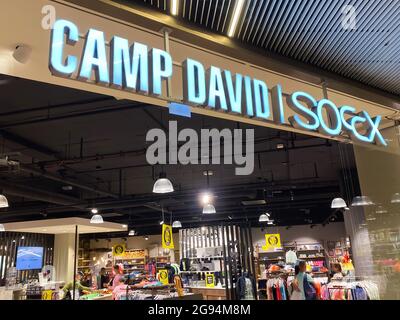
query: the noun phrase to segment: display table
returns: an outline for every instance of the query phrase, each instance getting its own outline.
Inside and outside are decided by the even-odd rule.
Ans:
[[[112,300],[112,294],[106,294],[102,295],[92,298],[91,300]]]
[[[204,300],[226,300],[226,289],[221,287],[216,287],[212,288],[203,286],[205,287],[187,287],[191,293],[196,294],[200,294],[202,295]]]

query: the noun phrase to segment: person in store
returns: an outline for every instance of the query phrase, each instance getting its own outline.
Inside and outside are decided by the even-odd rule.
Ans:
[[[122,277],[121,272],[120,274],[120,269],[118,265],[114,265],[113,269],[114,275],[114,276],[110,282],[109,281],[108,289],[113,290],[114,290],[115,287],[119,285],[120,281],[120,280]]]
[[[341,263],[333,263],[331,266],[331,279],[334,280],[341,280],[343,279],[343,275],[342,268],[340,264]]]
[[[317,286],[313,279],[306,271],[306,262],[302,260],[297,262],[295,269],[295,277],[291,285],[292,289],[291,300],[318,300],[317,290]]]
[[[106,273],[106,269],[103,267],[102,267],[99,274],[98,279],[98,287],[99,289],[103,289],[107,287],[107,283],[108,284],[110,280],[107,274]]]
[[[119,298],[121,295],[126,293],[127,289],[126,280],[127,280],[124,276],[120,276],[119,278],[118,276],[118,283],[114,288],[112,292],[112,299],[114,300],[119,299]]]
[[[91,287],[91,273],[89,272],[86,273],[85,272],[80,282],[83,286],[87,287]]]
[[[79,291],[79,295],[81,295],[83,291],[92,291],[92,289],[86,286],[82,285],[81,281],[83,276],[84,276],[83,272],[80,271],[76,274],[75,279],[75,289]],[[64,297],[63,299],[67,300],[71,300],[72,299],[71,292],[74,288],[74,284],[72,280],[71,282],[68,283],[63,287]]]

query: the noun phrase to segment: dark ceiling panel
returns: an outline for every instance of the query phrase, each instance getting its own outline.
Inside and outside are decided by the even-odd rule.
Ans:
[[[400,95],[400,1],[386,0],[381,1],[371,0],[247,0],[235,34],[238,41],[309,64],[393,94]],[[179,18],[217,33],[226,34],[235,4],[235,0],[180,0]],[[162,0],[135,0],[136,3],[144,3],[168,14],[170,1]],[[347,10],[349,4],[355,8],[354,21],[351,11]],[[355,24],[353,29],[352,20]]]

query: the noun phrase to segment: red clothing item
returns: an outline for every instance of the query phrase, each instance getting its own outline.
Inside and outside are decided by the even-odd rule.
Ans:
[[[280,288],[277,284],[275,291],[276,290],[277,301],[278,300],[282,300],[282,296],[281,293]]]

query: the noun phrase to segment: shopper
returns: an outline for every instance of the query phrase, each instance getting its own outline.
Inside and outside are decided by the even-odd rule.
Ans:
[[[119,285],[120,280],[122,276],[120,272],[120,269],[118,265],[114,265],[113,269],[114,275],[113,279],[110,282],[108,289],[112,290],[117,286]]]
[[[331,276],[332,280],[342,280],[343,278],[343,274],[341,266],[339,263],[333,263],[331,266]]]
[[[318,300],[317,290],[317,286],[313,279],[310,275],[306,273],[306,262],[300,259],[295,267],[295,278],[292,283],[293,289],[292,294],[294,291],[295,297],[291,300]]]
[[[115,300],[121,300],[121,296],[125,295],[127,292],[127,285],[125,284],[126,280],[127,279],[123,276],[122,276],[118,278],[118,283],[115,287],[112,292],[112,299]]]
[[[98,287],[99,289],[103,289],[107,287],[107,283],[108,284],[110,280],[107,274],[106,273],[106,269],[103,267],[102,267],[99,274],[98,279]]]
[[[79,295],[81,295],[84,290],[87,291],[92,291],[91,288],[85,286],[81,284],[81,281],[84,274],[80,271],[76,274],[75,279],[75,290],[77,290],[79,291]],[[67,300],[71,300],[72,298],[71,292],[74,288],[74,284],[73,281],[71,281],[63,287],[64,296],[63,299]]]

